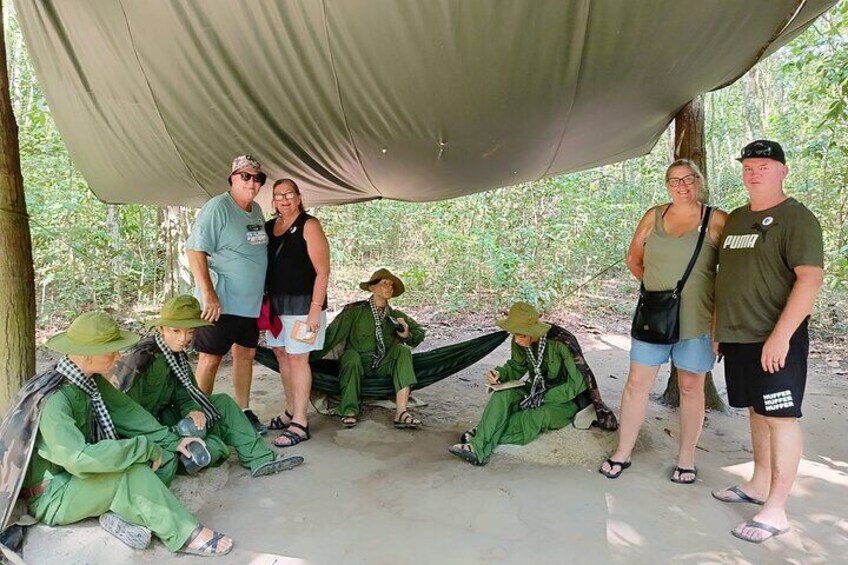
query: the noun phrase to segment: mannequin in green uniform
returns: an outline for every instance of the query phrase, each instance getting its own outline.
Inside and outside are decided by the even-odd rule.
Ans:
[[[161,425],[129,397],[116,389],[102,376],[110,372],[118,358],[118,351],[139,341],[138,335],[121,331],[115,321],[105,312],[91,312],[79,316],[68,329],[46,342],[50,349],[66,354],[53,370],[64,378],[43,404],[33,451],[21,492],[35,518],[49,525],[70,524],[90,517],[101,516],[101,526],[127,544],[140,549],[149,544],[151,531],[171,550],[207,556],[229,553],[233,541],[224,535],[199,525],[197,519],[176,499],[167,486],[176,468],[176,451],[188,455],[187,445],[201,440],[192,437],[180,438]]]
[[[486,376],[487,384],[493,385],[519,380],[529,372],[527,383],[519,387],[494,391],[485,408],[478,426],[463,434],[460,442],[449,449],[451,453],[472,464],[481,465],[487,463],[498,444],[528,444],[544,431],[562,428],[572,422],[579,409],[577,397],[587,390],[587,386],[575,363],[567,344],[555,338],[555,327],[540,321],[538,312],[528,304],[519,302],[512,306],[507,317],[495,323],[513,335],[511,357],[503,366],[490,371]]]
[[[337,412],[344,427],[356,426],[359,409],[361,381],[370,377],[392,375],[396,394],[396,412],[394,423],[396,428],[418,428],[422,423],[407,410],[411,386],[417,382],[412,363],[412,349],[423,341],[425,334],[424,329],[406,314],[389,306],[389,299],[402,295],[405,290],[403,282],[386,269],[379,269],[366,281],[360,282],[360,288],[372,293],[368,300],[347,305],[327,328],[324,349],[312,355],[312,359],[320,359],[336,348],[342,348],[343,352],[339,359],[340,372],[341,400]]]
[[[200,317],[201,309],[198,301],[188,294],[168,299],[161,308],[160,317],[148,323],[148,327],[157,329],[153,337],[142,340],[121,359],[116,375],[119,388],[138,403],[163,425],[173,428],[184,429],[186,422],[177,426],[179,420],[187,418],[191,428],[204,438],[211,457],[211,465],[221,464],[229,458],[231,445],[235,450],[241,465],[250,469],[253,477],[263,476],[294,468],[304,462],[302,457],[279,458],[264,442],[244,413],[230,396],[223,394],[206,395],[198,389],[184,352],[191,341],[196,327],[212,325]],[[177,371],[183,372],[185,382],[178,376]]]

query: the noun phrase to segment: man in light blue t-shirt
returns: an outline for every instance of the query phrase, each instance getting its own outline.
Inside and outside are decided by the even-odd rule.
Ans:
[[[254,201],[266,179],[259,162],[250,155],[241,155],[234,159],[228,181],[231,187],[228,192],[212,198],[202,207],[186,244],[186,252],[196,285],[195,294],[202,306],[202,318],[215,324],[196,329],[194,344],[200,354],[196,374],[199,387],[208,395],[212,393],[216,374],[223,356],[232,348],[235,399],[259,433],[267,433],[267,429],[248,407],[252,377],[252,368],[259,336],[256,320],[260,313],[267,263],[267,235],[264,229],[264,217],[260,206]]]

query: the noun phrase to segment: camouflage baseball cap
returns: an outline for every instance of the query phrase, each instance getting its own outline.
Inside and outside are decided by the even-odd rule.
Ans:
[[[120,330],[116,321],[108,314],[102,311],[86,312],[79,316],[72,322],[67,331],[58,334],[47,341],[46,346],[52,350],[67,354],[86,355],[99,355],[119,351],[133,345],[140,340],[140,336],[134,333]]]
[[[190,295],[181,295],[168,299],[162,306],[159,317],[153,320],[149,321],[145,324],[148,329],[161,326],[176,328],[192,328],[213,325],[208,321],[201,319],[201,308],[197,299]]]
[[[246,154],[244,155],[239,155],[233,159],[231,171],[231,175],[239,171],[246,169],[251,169],[257,172],[261,172],[261,164],[251,155]]]

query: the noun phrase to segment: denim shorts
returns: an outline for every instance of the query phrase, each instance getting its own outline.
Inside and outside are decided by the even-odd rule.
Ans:
[[[632,337],[631,342],[630,361],[647,366],[658,366],[668,362],[670,358],[678,368],[693,373],[705,373],[713,368],[715,357],[712,348],[712,342],[709,334],[696,338],[682,340],[674,344],[655,344],[643,342]]]

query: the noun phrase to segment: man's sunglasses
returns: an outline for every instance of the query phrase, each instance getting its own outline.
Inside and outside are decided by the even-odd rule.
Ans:
[[[252,179],[256,181],[260,186],[264,185],[268,177],[263,173],[252,174],[247,172],[239,172],[238,175],[243,182],[247,182]]]

